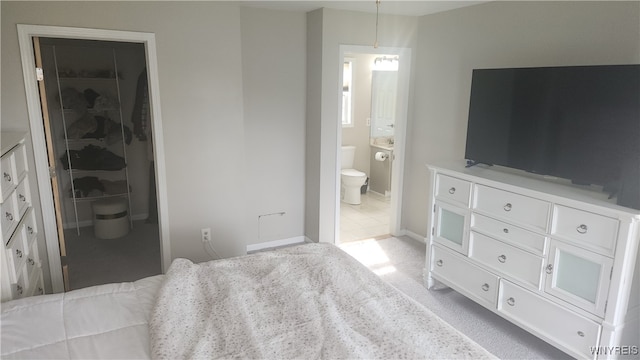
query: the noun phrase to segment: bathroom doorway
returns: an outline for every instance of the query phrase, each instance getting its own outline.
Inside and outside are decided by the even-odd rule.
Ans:
[[[338,139],[338,172],[340,192],[336,210],[336,243],[369,239],[378,239],[400,235],[400,220],[402,173],[404,158],[404,143],[406,124],[408,85],[410,62],[410,53],[409,49],[345,46],[341,48],[342,69],[340,79],[342,99],[340,103],[340,128]],[[341,173],[343,166],[343,146],[355,146],[352,166],[355,171],[366,174],[366,181],[361,188],[360,202],[345,201],[344,195],[345,189]]]

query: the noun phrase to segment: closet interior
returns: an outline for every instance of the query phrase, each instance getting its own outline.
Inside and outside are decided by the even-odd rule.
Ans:
[[[159,232],[158,228],[151,131],[152,119],[149,111],[145,48],[142,44],[68,39],[41,38],[40,46],[51,135],[50,143],[56,160],[55,173],[58,183],[64,238],[60,244],[67,249],[63,263],[68,266],[67,289],[75,289],[110,282],[130,281],[161,272]]]

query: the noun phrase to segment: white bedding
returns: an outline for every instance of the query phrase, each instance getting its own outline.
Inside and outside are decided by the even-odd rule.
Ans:
[[[3,303],[0,321],[1,359],[149,359],[149,347],[148,320],[163,276],[159,275],[130,283],[111,284],[96,286],[64,293],[33,297]]]
[[[493,358],[489,353],[414,301],[381,280],[354,259],[333,245],[310,244],[231,259],[195,264],[183,259],[175,260],[168,273],[131,283],[109,284],[58,294],[34,297],[2,303],[0,358],[5,359],[95,359],[202,358],[403,358]]]
[[[331,244],[309,244],[300,246],[233,259],[196,264],[184,259],[175,260],[166,276],[150,321],[151,353],[154,359],[214,359],[218,358],[279,359],[343,359],[347,358],[372,359],[444,359],[462,358],[471,359],[492,358],[489,353],[427,310],[389,285],[341,250]]]

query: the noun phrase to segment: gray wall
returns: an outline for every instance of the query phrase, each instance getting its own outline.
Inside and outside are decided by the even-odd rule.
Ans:
[[[426,163],[440,159],[463,159],[464,153],[472,68],[640,63],[640,2],[577,2],[512,2],[498,1],[427,16],[420,17],[415,77],[415,99],[414,114],[408,129],[408,142],[403,205],[403,227],[422,236],[426,235],[426,225],[428,193]]]
[[[301,13],[246,9],[228,2],[93,2],[89,3],[49,2],[21,2],[1,1],[2,130],[29,128],[17,35],[16,24],[31,24],[112,29],[155,33],[156,38],[163,123],[172,257],[185,257],[197,261],[208,260],[200,239],[200,228],[211,227],[216,250],[224,257],[245,254],[246,245],[259,242],[257,215],[269,211],[287,211],[280,224],[285,227],[278,235],[285,238],[304,235],[302,220],[304,209],[304,123],[306,16]]]

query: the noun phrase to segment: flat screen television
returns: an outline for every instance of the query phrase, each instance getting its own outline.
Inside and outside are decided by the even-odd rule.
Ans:
[[[621,179],[628,174],[637,174],[640,167],[640,65],[606,65],[602,66],[581,66],[493,69],[473,69],[465,156],[470,162],[504,166],[534,173],[569,179],[574,183],[601,185],[614,193],[620,188]],[[640,179],[635,182],[640,186]]]

